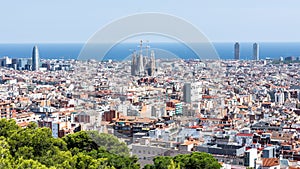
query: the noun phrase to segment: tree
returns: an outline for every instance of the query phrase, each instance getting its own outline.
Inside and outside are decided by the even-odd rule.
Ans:
[[[94,150],[90,152],[88,152],[88,155],[92,156],[93,158],[100,159],[107,159],[104,163],[108,165],[106,166],[113,166],[117,169],[139,169],[140,167],[138,160],[134,155],[133,157],[127,156],[123,156],[111,153],[104,148],[102,147],[101,146],[98,150]]]
[[[29,147],[25,146],[23,147],[17,148],[19,149],[15,152],[15,156],[16,158],[20,158],[29,159],[34,158],[34,151],[33,147]]]
[[[62,139],[60,138],[53,138],[50,128],[38,128],[37,123],[31,123],[25,128],[21,128],[16,125],[15,121],[11,120],[1,119],[0,122],[0,168],[13,169],[27,169],[31,168],[36,169],[80,169],[84,168],[93,169],[139,169],[140,165],[136,162],[139,160],[135,157],[130,157],[128,148],[125,144],[119,141],[116,137],[106,134],[99,134],[96,132],[86,132],[82,131],[74,134],[69,134]]]
[[[171,165],[171,162],[173,158],[168,156],[159,156],[155,157],[153,161],[154,161],[154,168],[157,169],[168,169],[168,166]]]
[[[187,168],[200,169],[206,168],[211,169],[219,169],[221,166],[215,158],[211,155],[207,153],[201,152],[194,152],[190,154],[179,155],[174,157],[174,161],[180,163],[180,164],[183,168],[189,169]]]
[[[181,154],[174,157],[164,156],[155,157],[154,160],[154,165],[150,166],[149,164],[146,168],[163,169],[171,169],[175,168],[188,169],[219,169],[222,167],[221,166],[215,158],[211,155],[206,153],[200,152],[194,152],[190,154]]]
[[[172,159],[170,162],[170,165],[168,165],[168,169],[180,169],[180,164],[179,163],[175,163]]]
[[[12,161],[12,157],[9,150],[10,147],[6,140],[2,135],[0,138],[0,168],[12,169],[13,168],[11,163]]]
[[[81,151],[89,151],[96,150],[100,147],[103,147],[111,153],[116,154],[122,155],[126,156],[129,155],[129,150],[126,144],[122,142],[119,141],[116,137],[109,134],[101,133],[100,135],[98,132],[94,131],[82,131],[72,134],[66,135],[63,139],[67,144],[67,148],[69,149],[78,148],[80,152]]]
[[[53,138],[51,132],[50,128],[38,128],[35,123],[31,123],[27,128],[21,128],[15,132],[9,137],[8,141],[11,147],[10,150],[12,156],[16,159],[31,160],[29,159],[35,160],[45,166],[50,167],[55,165],[59,162],[62,163],[67,158],[62,158],[60,157],[66,149],[66,143],[62,140]],[[71,153],[69,153],[69,154],[71,158]]]
[[[6,138],[8,137],[19,129],[21,128],[16,124],[15,120],[11,119],[10,120],[4,119],[0,119],[0,136],[4,136]]]
[[[86,131],[82,131],[72,134],[66,135],[63,139],[66,143],[68,149],[70,150],[74,148],[78,148],[79,151],[88,151],[97,150],[98,148],[98,146],[92,138],[88,135]]]
[[[87,132],[90,136],[96,143],[97,145],[105,148],[111,153],[115,154],[128,156],[129,154],[129,150],[127,146],[124,142],[120,142],[118,138],[114,136],[109,134],[103,133],[98,134],[96,131],[87,131]]]
[[[20,160],[19,158],[14,166],[15,169],[46,169],[48,168],[44,165],[43,165],[37,161],[31,159],[27,160],[26,160],[22,158],[20,158]]]
[[[22,128],[24,129],[20,129],[13,134],[9,137],[8,141],[11,146],[11,152],[13,156],[18,152],[30,151],[35,156],[41,156],[45,155],[47,151],[54,148],[54,147],[53,143],[54,139],[52,136],[51,131],[49,128]],[[24,147],[26,148],[22,148],[22,147]],[[23,149],[19,150],[21,148]]]

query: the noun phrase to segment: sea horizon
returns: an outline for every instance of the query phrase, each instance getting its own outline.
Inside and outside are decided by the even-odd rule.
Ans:
[[[41,59],[77,59],[81,51],[86,43],[75,42],[65,43],[55,43],[51,42],[35,43],[31,43],[0,43],[0,58],[7,56],[11,58],[27,58],[31,57],[32,49],[33,45],[38,45],[39,50]],[[292,56],[296,57],[300,56],[300,42],[258,42],[260,50],[260,59],[270,58],[273,59],[278,59],[281,57],[287,57]],[[183,43],[179,42],[149,42],[150,50],[153,49],[165,51],[169,52],[183,59],[197,59],[202,58],[197,56],[194,52]],[[131,42],[123,42],[114,45],[106,54],[104,58],[105,60],[109,59],[116,60],[122,60],[130,56],[133,50],[138,50],[139,43]],[[233,59],[234,51],[233,47],[235,42],[213,42],[211,43],[221,59],[227,60],[229,59]],[[254,42],[240,42],[240,59],[245,60],[251,60],[253,50],[252,46]]]

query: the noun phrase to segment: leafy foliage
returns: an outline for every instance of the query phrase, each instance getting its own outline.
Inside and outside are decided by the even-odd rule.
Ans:
[[[148,169],[219,169],[222,167],[221,166],[215,158],[211,155],[206,153],[200,152],[194,152],[190,154],[181,154],[174,157],[164,156],[165,157],[159,156],[154,158],[154,164],[152,165],[147,165],[143,168]]]
[[[129,156],[129,151],[126,145],[113,136],[106,134],[99,134],[96,132],[87,132],[83,131],[65,136],[64,138],[53,138],[50,128],[38,128],[36,123],[31,123],[25,128],[21,128],[16,124],[14,120],[10,120],[0,119],[0,168],[13,169],[74,169],[112,169],[129,168],[136,169],[141,168],[137,162],[137,158]],[[114,154],[107,150],[111,150],[114,152],[121,151],[120,155]]]
[[[21,128],[16,124],[14,120],[10,120],[0,119],[0,168],[13,169],[139,169],[140,167],[137,158],[129,155],[129,151],[125,143],[120,142],[116,137],[106,134],[99,134],[94,131],[82,131],[72,134],[70,134],[62,138],[53,138],[50,128],[38,128],[36,123],[31,123],[25,128]],[[145,169],[209,169],[219,169],[221,166],[214,157],[206,153],[193,152],[192,154],[178,155],[174,157],[162,156],[155,157],[153,165],[145,165]]]
[[[85,151],[89,152],[93,150],[97,150],[98,148],[102,147],[109,151],[111,153],[120,155],[124,156],[128,156],[129,154],[129,150],[126,144],[122,142],[121,142],[114,136],[109,134],[101,133],[100,134],[95,131],[82,131],[72,134],[66,135],[63,139],[67,144],[67,148],[70,149],[78,148],[79,151]]]

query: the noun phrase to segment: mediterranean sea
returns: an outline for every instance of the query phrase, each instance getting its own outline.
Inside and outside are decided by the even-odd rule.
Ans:
[[[9,43],[11,44],[0,44],[0,57],[7,56],[13,58],[27,58],[31,57],[32,49],[33,45],[38,45],[41,60],[42,59],[76,59],[79,55],[81,50],[85,44],[83,43],[40,43],[35,44],[31,43],[17,44]],[[291,56],[300,57],[300,42],[288,42],[284,43],[274,42],[259,42],[260,54],[260,59],[270,58],[273,59],[278,59],[281,57],[286,57]],[[182,43],[149,43],[150,46],[149,50],[162,50],[161,55],[169,54],[174,55],[183,59],[197,59],[199,58],[192,50]],[[104,60],[110,59],[115,60],[122,60],[129,56],[133,50],[138,50],[138,43],[119,43],[110,49],[105,55]],[[219,42],[217,43],[212,43],[218,54],[221,59],[233,59],[234,51],[233,47],[235,42],[229,43],[225,42],[223,43]],[[247,42],[240,42],[240,53],[241,59],[246,60],[252,59],[252,47],[253,43]],[[158,56],[159,52],[155,57],[164,57],[162,56]]]

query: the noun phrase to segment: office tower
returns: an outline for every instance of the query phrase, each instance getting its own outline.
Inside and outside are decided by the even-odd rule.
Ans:
[[[11,69],[12,68],[16,70],[17,70],[18,59],[12,59]]]
[[[236,42],[234,46],[234,59],[236,60],[240,60],[240,46],[238,42]]]
[[[7,56],[4,56],[2,60],[1,58],[1,66],[5,67],[9,67],[12,63],[12,59]]]
[[[185,83],[183,87],[183,98],[184,102],[189,103],[191,103],[191,83]]]
[[[26,61],[28,62],[25,64],[25,70],[32,70],[32,58],[30,58]]]
[[[25,68],[26,64],[28,63],[28,59],[26,58],[19,58],[17,64],[17,69],[20,70],[26,69]]]
[[[33,47],[32,58],[32,71],[36,71],[39,70],[39,54],[38,47],[36,46]]]
[[[254,43],[253,46],[253,60],[259,60],[259,45],[256,43]]]

